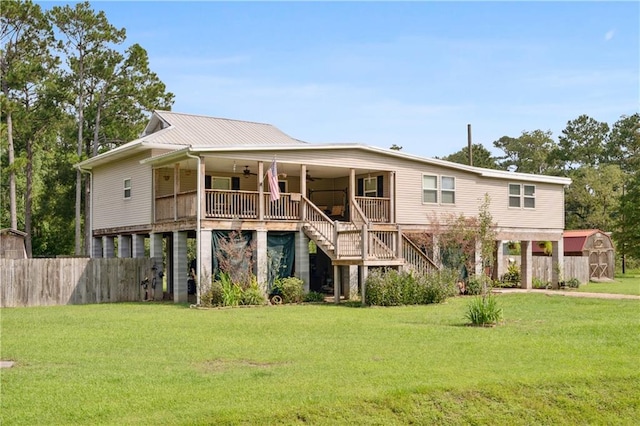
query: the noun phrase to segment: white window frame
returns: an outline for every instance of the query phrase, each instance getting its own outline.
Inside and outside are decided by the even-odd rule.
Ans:
[[[536,185],[532,184],[510,183],[508,185],[508,207],[514,209],[525,209],[534,210],[536,207]],[[512,186],[514,188],[518,187],[518,194],[512,194],[511,190]],[[511,203],[512,200],[517,200],[518,204],[517,206],[512,206]],[[530,193],[526,190],[533,188]],[[533,205],[526,205],[531,204]]]
[[[455,205],[456,201],[456,180],[454,176],[440,176],[440,192],[441,190],[440,199],[440,204]],[[444,178],[448,179],[452,179],[453,183],[453,188],[451,189],[447,188],[446,190],[444,187]],[[453,202],[445,201],[445,194],[452,194]]]
[[[422,175],[422,204],[431,204],[446,205],[448,206],[456,204],[456,180],[455,176],[431,174],[426,173]],[[434,178],[435,186],[433,187],[425,187],[425,177]],[[453,183],[453,188],[444,188],[443,181],[446,179],[451,179]],[[425,194],[427,191],[435,196],[435,201],[426,201]],[[445,201],[445,195],[451,195],[452,201]]]
[[[376,176],[373,177],[369,177],[363,178],[363,195],[366,197],[377,197],[378,190],[377,183],[378,181]],[[371,187],[374,189],[367,189],[367,183],[369,182],[373,182],[373,186]]]
[[[130,178],[125,178],[123,181],[123,199],[127,200],[131,199],[132,191],[132,179]]]

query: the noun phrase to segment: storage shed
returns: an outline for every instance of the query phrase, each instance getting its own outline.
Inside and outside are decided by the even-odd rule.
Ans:
[[[581,257],[588,259],[589,271],[589,280],[613,279],[615,266],[615,250],[610,236],[606,233],[598,229],[589,229],[587,230],[568,230],[563,232],[564,248],[564,256]],[[544,255],[544,248],[537,244],[533,244],[533,255]]]
[[[0,258],[11,259],[22,259],[27,258],[25,243],[26,233],[10,228],[6,228],[4,229],[0,229]]]

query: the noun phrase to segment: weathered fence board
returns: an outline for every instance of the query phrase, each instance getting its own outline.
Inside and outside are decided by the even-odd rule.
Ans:
[[[52,258],[50,259],[0,259],[0,307],[39,306],[74,304],[84,304],[138,301],[143,300],[145,294],[140,283],[147,277],[152,276],[153,259],[145,258],[118,258],[100,259],[78,258]]]
[[[564,256],[563,268],[562,273],[562,277],[565,281],[576,277],[582,284],[589,282],[590,277],[589,262],[588,257],[582,256]],[[532,256],[532,276],[539,279],[544,282],[551,282],[553,270],[552,258],[548,256]],[[518,266],[522,263],[519,255],[517,256],[505,256],[503,259],[506,271],[508,267],[509,261],[514,261]]]

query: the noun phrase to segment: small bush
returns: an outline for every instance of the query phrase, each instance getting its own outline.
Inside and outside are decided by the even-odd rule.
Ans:
[[[265,304],[266,300],[264,295],[262,291],[255,280],[251,285],[242,292],[242,299],[241,303],[244,305],[261,305]]]
[[[520,279],[521,281],[520,273],[520,269],[518,265],[513,263],[508,266],[507,272],[500,278],[505,287],[516,287],[520,285]]]
[[[491,293],[481,296],[475,297],[468,303],[466,318],[470,321],[472,325],[481,326],[494,325],[501,321],[503,313],[501,308],[499,307],[495,297]]]
[[[546,282],[537,277],[533,277],[532,280],[532,287],[535,289],[546,289],[551,287],[551,283],[550,282]]]
[[[220,282],[213,280],[210,289],[206,292],[201,295],[201,305],[207,307],[217,306],[221,306],[223,303],[222,293],[223,293],[222,287]]]
[[[453,296],[457,293],[456,279],[457,273],[447,270],[425,275],[402,271],[390,270],[386,271],[379,270],[371,272],[366,281],[365,302],[370,305],[383,306],[391,306],[420,304],[441,303],[447,298]]]
[[[304,295],[304,302],[312,303],[319,302],[324,302],[326,296],[322,293],[312,291]]]
[[[571,288],[579,288],[580,284],[581,284],[579,280],[576,278],[572,278],[565,282],[565,286]]]
[[[492,288],[493,284],[491,279],[485,275],[472,275],[469,279],[465,287],[465,293],[469,295],[479,295],[485,293]]]
[[[303,299],[304,293],[303,282],[300,278],[294,277],[290,277],[286,278],[277,278],[274,282],[274,287],[272,292],[276,292],[281,295],[283,303],[300,303]]]
[[[229,274],[225,273],[220,273],[220,282],[222,289],[222,302],[223,306],[237,306],[241,303],[243,290],[239,285],[232,282]]]

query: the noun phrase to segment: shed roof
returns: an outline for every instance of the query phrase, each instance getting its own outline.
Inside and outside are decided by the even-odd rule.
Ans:
[[[24,238],[25,237],[27,236],[27,233],[11,228],[2,228],[4,229],[0,229],[0,235],[7,234],[13,234]]]
[[[564,254],[573,253],[582,253],[588,240],[588,238],[595,234],[599,233],[608,237],[608,234],[598,229],[586,229],[584,230],[565,230],[563,233]],[[543,252],[543,249],[536,244],[534,244],[532,248],[532,252],[538,254]]]

